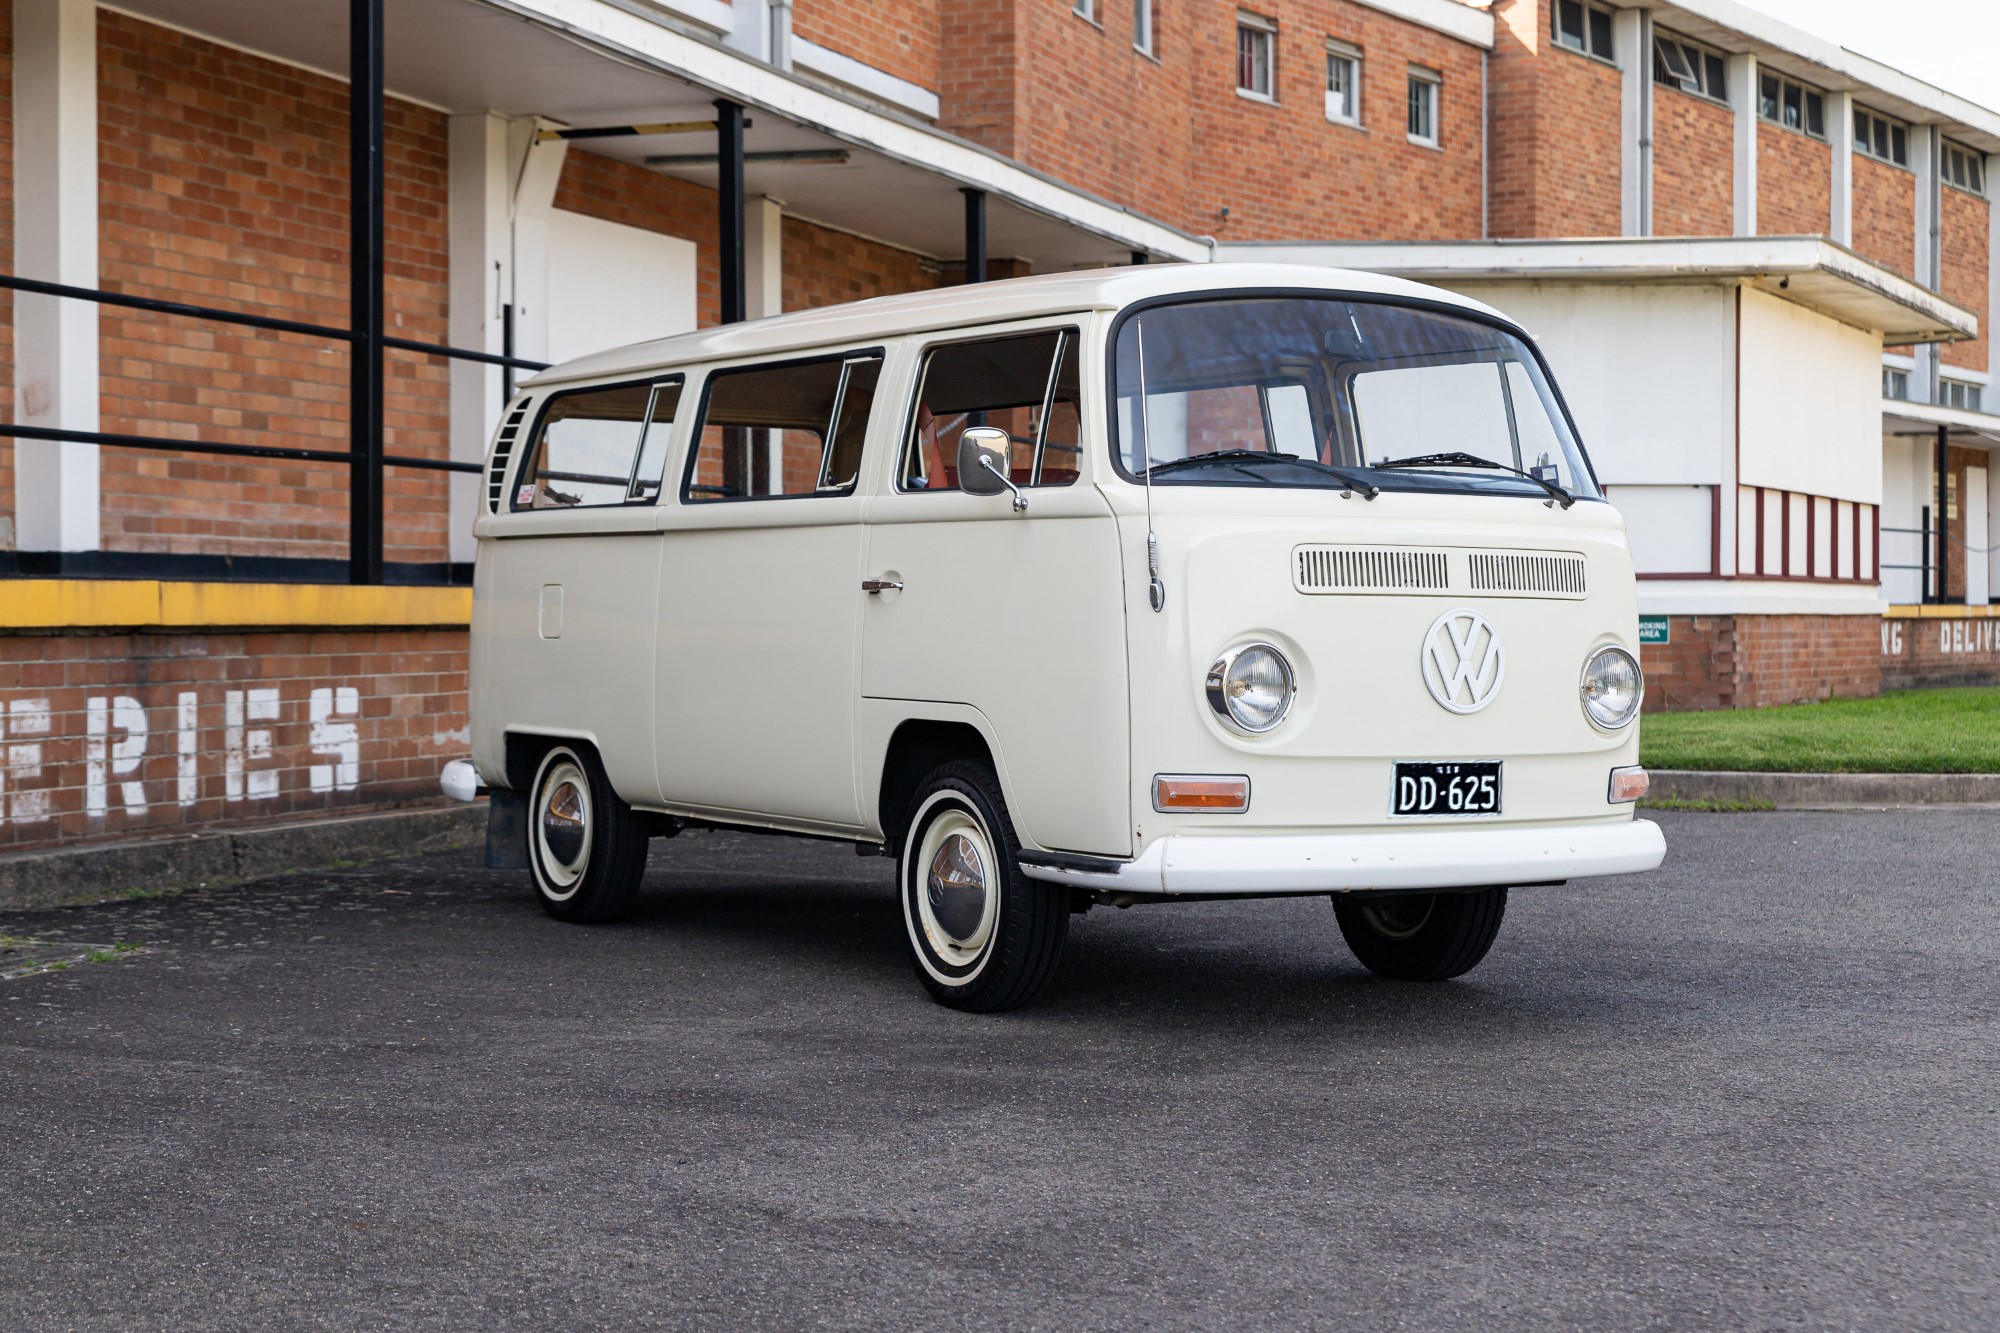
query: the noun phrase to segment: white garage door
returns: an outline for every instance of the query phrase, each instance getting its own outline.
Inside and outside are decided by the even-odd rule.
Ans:
[[[696,326],[697,249],[694,242],[555,209],[549,221],[549,360],[556,362],[622,345],[693,330]]]

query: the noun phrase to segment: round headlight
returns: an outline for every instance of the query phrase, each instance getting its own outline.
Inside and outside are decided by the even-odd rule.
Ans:
[[[1638,714],[1643,697],[1643,677],[1637,660],[1622,648],[1608,647],[1595,652],[1586,664],[1580,686],[1582,704],[1590,720],[1601,729],[1617,729],[1628,725]]]
[[[1233,649],[1213,663],[1204,682],[1209,703],[1219,717],[1239,729],[1253,734],[1269,731],[1285,718],[1296,692],[1291,665],[1275,647],[1259,643]]]

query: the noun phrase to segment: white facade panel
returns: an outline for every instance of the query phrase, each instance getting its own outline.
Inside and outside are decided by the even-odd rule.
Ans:
[[[1881,516],[1881,582],[1883,599],[1890,604],[1913,604],[1922,600],[1922,579],[1919,570],[1888,567],[1920,565],[1924,548],[1919,534],[1894,530],[1920,527],[1920,512],[1930,475],[1930,466],[1923,442],[1906,437],[1889,436],[1881,441],[1884,480]]]
[[[1646,574],[1703,574],[1711,568],[1714,489],[1710,486],[1617,486],[1610,489],[1609,498],[1626,519],[1636,571]]]
[[[1740,478],[1742,484],[1878,504],[1882,492],[1880,338],[1749,288],[1742,295],[1742,354]]]
[[[1453,283],[1447,285],[1507,313],[1531,331],[1549,362],[1601,481],[1611,487],[1725,484],[1733,421],[1733,291],[1731,287],[1532,283]]]
[[[561,210],[551,210],[548,225],[548,352],[553,362],[692,330],[696,327],[696,243]]]

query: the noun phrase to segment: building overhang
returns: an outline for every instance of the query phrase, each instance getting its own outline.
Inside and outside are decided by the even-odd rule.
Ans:
[[[816,84],[724,45],[691,23],[677,24],[669,12],[606,0],[394,0],[387,13],[386,84],[391,94],[442,110],[539,117],[572,129],[713,120],[715,99],[726,98],[748,107],[746,192],[782,201],[788,214],[937,259],[957,259],[962,249],[965,187],[986,192],[988,254],[1027,259],[1041,271],[1129,261],[1133,252],[1173,260],[1206,260],[1206,242],[914,119]],[[347,66],[347,0],[119,0],[123,13],[340,78]],[[571,146],[643,166],[649,157],[713,155],[713,133],[594,138]],[[715,165],[700,162],[653,168],[706,186],[716,184]]]
[[[1992,449],[2000,446],[2000,416],[1944,406],[1884,398],[1882,405],[1884,436],[1934,438],[1941,428],[1952,443],[1975,448]]]
[[[1720,237],[1716,238],[1605,238],[1439,242],[1265,242],[1221,244],[1215,248],[1214,259],[1308,264],[1360,269],[1447,286],[1471,283],[1528,282],[1583,284],[1744,284],[1854,327],[1880,334],[1888,346],[1968,340],[1978,337],[1978,316],[1844,247],[1818,237]]]

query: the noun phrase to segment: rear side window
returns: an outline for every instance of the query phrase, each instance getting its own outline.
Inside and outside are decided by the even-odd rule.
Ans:
[[[898,474],[898,488],[905,491],[948,490],[957,488],[956,463],[959,440],[969,426],[999,427],[1010,435],[1010,476],[1017,486],[1055,486],[1073,484],[1079,476],[1080,440],[1078,337],[1072,328],[935,347],[927,353]]]
[[[552,394],[539,420],[535,442],[519,475],[511,508],[520,511],[654,503],[659,495],[669,439],[682,387],[680,376],[665,380],[598,387]]]
[[[882,354],[872,351],[844,356],[718,371],[709,376],[698,436],[682,491],[683,501],[695,502],[850,494],[858,475],[863,444],[882,365]]]

